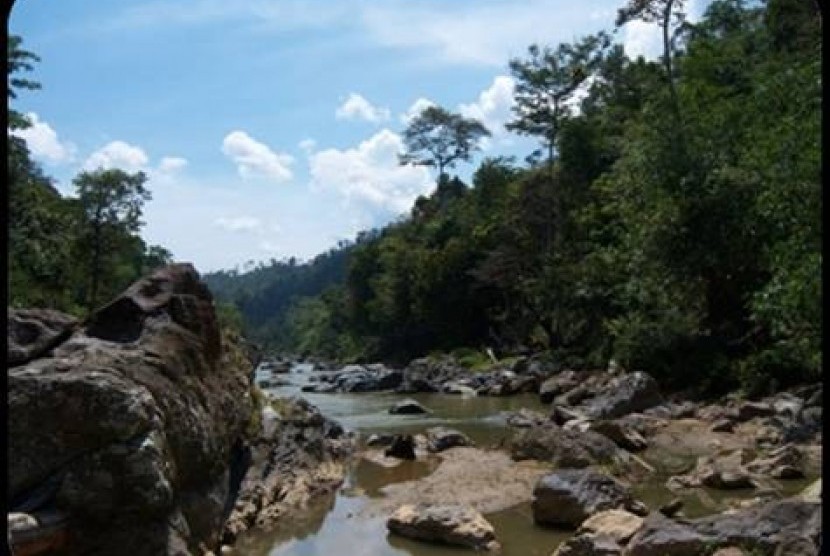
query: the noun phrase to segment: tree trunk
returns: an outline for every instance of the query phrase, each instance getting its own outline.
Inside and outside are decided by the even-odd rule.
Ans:
[[[101,228],[100,224],[96,224],[94,228],[92,251],[92,258],[90,266],[90,290],[88,298],[88,309],[91,313],[96,305],[100,278],[101,240]]]
[[[672,107],[678,128],[680,125],[680,118],[679,101],[674,78],[671,47],[670,30],[671,14],[674,0],[668,0],[664,13],[662,28],[663,34],[664,58],[664,62],[672,103]]]

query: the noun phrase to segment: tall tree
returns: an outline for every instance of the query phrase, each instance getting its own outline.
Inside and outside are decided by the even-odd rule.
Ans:
[[[490,135],[489,130],[479,121],[456,114],[437,106],[429,106],[413,119],[404,132],[406,152],[398,156],[401,164],[432,166],[437,167],[439,179],[443,176],[446,168],[453,167],[457,161],[469,161],[473,151],[477,150],[481,139]]]
[[[512,73],[516,80],[514,112],[517,118],[504,125],[507,129],[521,134],[539,137],[547,147],[549,165],[553,162],[555,145],[563,120],[569,113],[568,102],[576,91],[588,78],[602,58],[603,51],[610,43],[609,37],[603,32],[583,38],[575,44],[561,44],[555,49],[541,48],[536,44],[529,46],[529,60],[512,59],[509,64]]]
[[[143,224],[141,217],[144,202],[151,198],[150,192],[145,189],[146,175],[142,172],[130,174],[118,169],[99,169],[91,172],[82,172],[73,181],[76,188],[83,215],[80,239],[88,251],[89,260],[88,269],[89,289],[86,296],[87,306],[90,310],[95,307],[99,299],[100,287],[108,272],[107,264],[112,252],[122,238],[136,234]]]
[[[659,23],[662,32],[663,50],[662,60],[671,97],[672,106],[678,131],[681,124],[679,100],[677,91],[673,61],[673,55],[676,41],[685,21],[685,15],[682,10],[686,0],[628,0],[627,4],[618,11],[616,22],[617,28],[635,20],[639,20],[649,23]]]

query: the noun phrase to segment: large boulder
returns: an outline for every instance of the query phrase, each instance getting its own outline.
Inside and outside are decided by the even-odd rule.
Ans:
[[[229,468],[254,412],[251,394],[251,362],[229,336],[221,337],[210,293],[191,264],[175,264],[155,271],[93,314],[66,339],[58,332],[53,346],[41,357],[8,369],[8,502],[12,510],[35,512],[58,507],[72,521],[71,542],[77,553],[116,554],[129,547],[132,554],[166,554],[181,550],[196,550],[199,544],[216,545],[230,491]]]
[[[582,469],[564,469],[542,477],[534,487],[532,506],[534,521],[541,524],[576,528],[592,515],[603,510],[622,509],[641,515],[646,511],[644,506],[634,498],[629,489],[611,477],[592,470]]]
[[[367,366],[349,365],[340,370],[333,378],[336,391],[357,393],[393,390],[403,382],[403,375],[401,371],[386,368],[382,365],[371,365]]]
[[[470,506],[458,505],[434,506],[423,504],[414,505],[407,504],[398,508],[388,519],[387,526],[391,532],[410,538],[472,548],[479,550],[498,550],[500,546],[495,536],[495,531],[491,524],[484,519],[482,515]]]
[[[635,412],[640,412],[657,405],[663,401],[656,382],[650,375],[640,371],[616,377],[610,381],[595,395],[586,401],[584,405],[584,412],[588,417],[596,419],[611,419],[619,417]]]
[[[618,457],[619,450],[613,442],[604,436],[590,430],[582,432],[574,429],[566,430],[549,421],[540,425],[519,429],[510,439],[508,447],[514,460],[533,459],[550,462],[559,467],[582,468],[595,463],[610,463]]]
[[[711,543],[710,538],[683,523],[677,522],[664,516],[659,511],[648,515],[638,532],[630,539],[625,552],[626,556],[697,556],[714,547]]]
[[[821,535],[821,504],[794,497],[769,502],[763,505],[732,513],[724,513],[692,520],[691,525],[697,532],[709,538],[711,543],[720,546],[738,545],[765,553],[772,553],[778,548],[785,548],[798,545],[806,548],[791,554],[817,554]]]

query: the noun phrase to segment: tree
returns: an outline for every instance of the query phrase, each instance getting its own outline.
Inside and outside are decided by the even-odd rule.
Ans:
[[[401,164],[433,166],[438,169],[439,180],[444,173],[445,168],[453,167],[457,161],[469,161],[473,152],[479,148],[478,144],[481,139],[490,135],[489,130],[477,120],[452,113],[438,106],[429,106],[413,119],[404,132],[406,152],[398,156]]]
[[[8,78],[8,94],[10,99],[17,99],[16,89],[24,89],[33,90],[42,88],[40,83],[19,76],[19,72],[28,72],[34,69],[33,63],[41,61],[38,56],[21,48],[22,38],[11,34],[8,40],[7,62]],[[23,129],[31,126],[26,118],[15,110],[9,108],[9,120],[8,125],[10,129]]]
[[[84,171],[73,180],[82,211],[80,240],[89,257],[88,266],[89,289],[86,297],[87,307],[92,310],[98,301],[101,284],[111,269],[107,266],[113,250],[124,236],[131,236],[140,230],[143,203],[151,198],[150,192],[145,189],[146,175],[142,172],[130,174],[118,169],[99,169],[91,172]]]
[[[682,11],[685,0],[629,0],[627,5],[618,10],[616,25],[620,27],[634,20],[639,20],[649,23],[659,23],[662,31],[663,47],[663,55],[662,59],[669,88],[676,124],[680,125],[680,110],[672,57],[678,33],[683,27],[685,16]]]
[[[574,93],[588,78],[602,58],[603,51],[610,43],[609,37],[603,32],[589,36],[574,44],[560,44],[554,51],[547,47],[542,49],[536,44],[529,46],[529,60],[512,59],[509,64],[512,73],[516,80],[514,112],[517,118],[505,125],[507,129],[521,134],[540,137],[548,148],[548,164],[552,164],[557,137],[563,120],[569,113],[568,101]]]

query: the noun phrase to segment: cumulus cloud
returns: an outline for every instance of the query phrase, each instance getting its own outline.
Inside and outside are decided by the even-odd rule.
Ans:
[[[354,148],[344,150],[328,149],[314,153],[310,160],[311,187],[317,191],[333,190],[343,196],[350,205],[357,205],[374,213],[399,214],[409,210],[415,199],[430,190],[433,184],[428,171],[425,167],[401,166],[398,162],[398,155],[404,148],[401,137],[387,129],[383,129]]]
[[[47,122],[40,120],[38,114],[29,111],[26,115],[32,125],[25,129],[14,130],[13,134],[25,140],[28,147],[33,156],[53,164],[70,162],[74,160],[76,148],[73,144],[60,141],[56,132]]]
[[[246,216],[240,216],[238,217],[220,217],[215,220],[214,224],[219,227],[231,232],[248,232],[255,231],[261,228],[262,224],[260,220],[254,217]]]
[[[419,97],[407,110],[406,112],[400,115],[400,120],[403,124],[407,125],[425,109],[431,106],[436,106],[436,103],[424,97]]]
[[[186,159],[179,157],[163,157],[159,163],[158,168],[159,173],[171,174],[179,171],[186,167],[188,163]]]
[[[487,127],[494,136],[505,135],[504,124],[512,118],[511,108],[515,102],[513,97],[515,82],[511,76],[496,76],[491,85],[479,94],[477,101],[472,103],[459,105],[459,111],[464,117],[477,119]]]
[[[335,115],[337,119],[356,120],[361,120],[373,123],[379,123],[390,119],[390,112],[388,108],[377,107],[373,105],[361,95],[356,93],[350,93],[347,99],[336,110]]]
[[[82,166],[83,170],[110,169],[116,168],[129,172],[136,172],[145,169],[149,160],[143,149],[120,140],[116,140],[109,143],[91,154],[86,160]]]
[[[256,140],[243,131],[236,130],[230,133],[224,138],[222,145],[222,152],[236,164],[240,175],[244,180],[258,176],[269,178],[279,182],[289,181],[293,175],[289,167],[295,160],[289,155],[275,152],[266,145]]]

